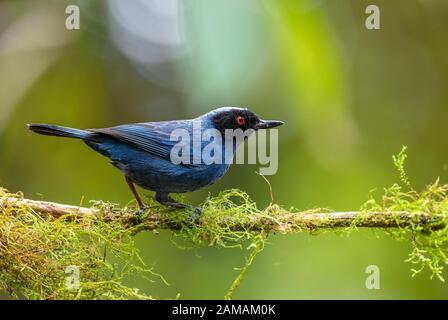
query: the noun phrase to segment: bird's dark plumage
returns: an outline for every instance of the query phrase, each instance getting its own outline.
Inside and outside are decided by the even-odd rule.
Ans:
[[[156,199],[160,202],[178,207],[185,207],[168,199],[168,193],[180,193],[193,191],[213,183],[225,174],[229,167],[230,163],[215,163],[207,164],[203,162],[173,163],[170,158],[172,149],[178,142],[171,139],[172,132],[177,129],[183,129],[190,133],[193,133],[193,124],[199,120],[201,130],[210,129],[215,129],[222,133],[227,129],[265,129],[283,124],[278,121],[265,121],[260,119],[248,109],[229,107],[224,107],[212,111],[195,119],[128,124],[107,128],[81,130],[56,125],[42,124],[28,124],[29,129],[39,134],[73,138],[82,140],[91,148],[104,156],[108,157],[113,165],[122,171],[140,206],[143,207],[143,203],[134,187],[134,183],[142,187],[156,192]],[[192,161],[194,152],[189,145]],[[233,153],[234,149],[226,152]]]

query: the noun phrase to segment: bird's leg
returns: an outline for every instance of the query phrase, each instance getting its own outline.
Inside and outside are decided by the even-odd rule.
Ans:
[[[137,191],[133,182],[129,177],[125,176],[126,181],[134,195],[139,207],[140,208],[138,212],[139,214],[143,214],[146,210],[147,209],[140,196]]]
[[[192,208],[193,210],[193,220],[196,220],[199,216],[201,212],[201,209],[197,207],[193,207],[193,206],[187,204],[183,204],[175,201],[169,197],[168,198],[168,193],[158,192],[156,192],[155,196],[155,200],[164,205],[170,206],[176,208]]]

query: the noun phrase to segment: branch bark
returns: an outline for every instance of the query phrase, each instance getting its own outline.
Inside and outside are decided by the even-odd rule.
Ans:
[[[244,219],[231,217],[220,218],[219,224],[234,231],[242,230],[257,231],[288,233],[301,230],[330,229],[349,227],[354,223],[356,227],[377,228],[402,228],[420,226],[427,230],[438,230],[445,226],[444,219],[438,215],[421,212],[391,211],[371,212],[364,213],[356,211],[327,213],[321,212],[287,212],[272,216],[253,214],[248,216]],[[136,215],[128,211],[119,212],[109,209],[102,210],[51,202],[32,200],[15,196],[0,197],[0,214],[6,209],[19,210],[25,207],[43,215],[49,215],[56,218],[66,215],[70,215],[76,217],[105,215],[111,219],[119,218],[134,224]],[[178,230],[182,227],[179,223],[170,219],[170,215],[155,212],[145,216],[142,222],[141,229],[148,230],[165,229]]]

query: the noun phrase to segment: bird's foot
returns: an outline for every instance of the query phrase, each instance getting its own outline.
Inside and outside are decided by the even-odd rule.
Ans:
[[[190,205],[186,204],[179,203],[171,200],[172,201],[167,201],[163,203],[164,205],[169,206],[176,209],[192,209],[193,212],[190,218],[190,221],[193,222],[198,222],[199,219],[202,212],[202,209],[198,207],[194,207]]]
[[[196,218],[199,218],[200,214],[201,214],[202,210],[201,208],[192,206],[193,205],[184,204],[173,201],[169,201],[164,203],[164,204],[170,206],[174,208],[183,209],[191,209],[193,210],[193,214],[192,216]]]
[[[136,215],[141,216],[145,214],[148,209],[148,206],[141,206],[143,207],[138,207],[140,208],[136,211]]]
[[[192,222],[198,222],[202,209],[197,207],[194,207],[190,205],[177,202],[170,198],[167,193],[156,193],[155,198],[155,200],[164,205],[169,206],[173,208],[180,209],[185,209],[185,208],[194,210],[193,211],[193,213],[189,220]]]
[[[190,218],[190,221],[194,223],[198,222],[201,214],[202,213],[202,209],[198,207],[192,207],[193,211],[193,212]]]
[[[147,212],[148,208],[148,206],[143,205],[145,206],[140,206],[138,210],[135,213],[135,218],[137,222],[137,223],[141,223],[143,221],[143,217],[146,212]]]

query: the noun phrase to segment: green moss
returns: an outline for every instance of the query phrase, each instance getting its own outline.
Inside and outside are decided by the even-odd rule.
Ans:
[[[67,215],[57,218],[36,213],[28,207],[10,207],[0,208],[0,289],[15,297],[23,296],[29,299],[149,299],[153,297],[140,293],[137,289],[124,286],[122,280],[137,273],[148,278],[162,277],[146,267],[140,257],[132,237],[147,226],[144,216],[140,221],[128,217],[133,217],[132,208],[119,208],[115,205],[103,202],[95,202],[91,207],[109,214],[100,214],[96,217]],[[152,200],[148,201],[150,209],[148,213],[157,213],[165,217],[167,226],[176,226],[179,230],[174,232],[178,247],[216,246],[230,248],[246,246],[252,252],[246,264],[232,286],[227,296],[229,298],[242,280],[245,272],[256,255],[263,248],[265,235],[263,231],[264,225],[247,224],[246,229],[234,230],[233,223],[257,216],[264,216],[271,219],[283,210],[276,206],[260,211],[246,193],[238,190],[228,190],[215,197],[209,197],[203,205],[203,213],[199,222],[191,221],[191,210],[173,210],[159,205]],[[76,290],[67,288],[65,269],[70,266],[79,267],[80,279],[80,288]],[[0,198],[16,197],[21,198],[22,194],[12,194],[0,188]],[[111,220],[110,211],[118,213]],[[221,222],[233,217],[227,225]]]
[[[151,225],[149,214],[159,214],[163,222],[156,225],[174,229],[175,243],[181,248],[208,246],[245,249],[249,251],[245,263],[225,295],[226,300],[231,298],[257,255],[261,252],[273,225],[279,225],[279,218],[292,213],[274,204],[260,210],[245,192],[234,189],[221,192],[217,197],[210,197],[202,204],[203,212],[199,221],[191,221],[191,210],[180,210],[174,211],[149,200],[150,211],[139,221],[128,217],[134,217],[131,208],[120,208],[104,202],[96,202],[93,206],[101,212],[118,211],[112,220],[110,215],[102,214],[96,217],[86,217],[64,216],[59,218],[43,217],[27,207],[19,208],[0,208],[0,289],[16,297],[23,296],[30,299],[151,299],[153,296],[142,294],[136,289],[123,286],[123,278],[138,274],[150,280],[161,276],[145,266],[134,244],[133,235]],[[438,180],[420,192],[414,191],[404,168],[406,154],[404,149],[393,159],[398,171],[401,183],[384,189],[384,193],[379,201],[372,196],[361,208],[361,212],[349,228],[333,229],[329,220],[321,219],[315,223],[303,222],[288,231],[305,231],[313,233],[328,230],[342,234],[347,234],[355,229],[360,223],[369,219],[368,212],[399,212],[404,211],[412,213],[410,223],[404,224],[399,214],[391,216],[398,228],[384,230],[396,239],[409,241],[413,247],[408,260],[413,266],[412,271],[414,275],[425,269],[430,270],[432,276],[444,281],[443,273],[447,260],[448,236],[448,185],[441,185]],[[76,290],[67,288],[65,271],[68,266],[78,266],[80,271],[80,287]],[[420,222],[424,213],[430,218],[436,217],[437,225]],[[22,196],[19,194],[13,195],[0,188],[0,198]],[[315,209],[305,212],[311,214],[317,212],[332,212],[327,209]]]
[[[401,184],[395,184],[388,188],[385,188],[382,198],[378,201],[372,197],[362,207],[363,212],[376,211],[382,211],[393,212],[406,211],[414,214],[417,218],[421,212],[428,214],[429,218],[436,217],[437,225],[429,223],[423,226],[416,221],[407,227],[401,227],[386,231],[397,240],[405,240],[410,242],[413,248],[406,261],[413,265],[411,270],[414,277],[425,269],[429,269],[431,278],[435,277],[444,282],[443,270],[448,261],[447,255],[448,251],[448,185],[440,183],[439,179],[429,185],[423,190],[419,192],[413,189],[410,181],[404,168],[404,164],[407,157],[406,153],[406,147],[403,147],[401,151],[398,155],[393,157],[394,163],[398,171]],[[396,222],[400,225],[398,217]]]
[[[151,299],[151,296],[140,294],[137,289],[125,287],[122,283],[123,278],[136,273],[154,277],[152,270],[147,268],[141,260],[133,242],[132,231],[117,220],[113,222],[107,221],[101,216],[97,218],[89,217],[78,218],[67,216],[56,219],[49,217],[45,219],[28,208],[2,208],[0,216],[0,289],[6,291],[13,297],[22,296],[29,299]],[[69,265],[79,267],[80,281],[79,289],[70,289],[66,284],[66,269]],[[0,197],[21,196],[8,194],[5,190],[0,189]]]

